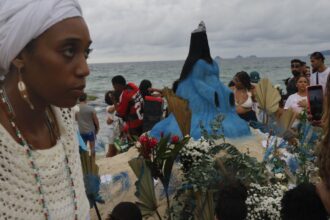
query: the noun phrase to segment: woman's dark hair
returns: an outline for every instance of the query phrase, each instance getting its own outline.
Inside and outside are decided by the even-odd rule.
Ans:
[[[323,54],[320,52],[315,52],[310,55],[311,60],[312,58],[317,59],[321,59],[324,63],[325,58]]]
[[[248,73],[244,71],[243,71],[236,73],[235,77],[237,78],[239,82],[241,82],[244,87],[249,90],[251,90],[253,87],[251,83],[250,77]]]
[[[232,80],[228,83],[228,87],[232,87],[236,85],[235,84],[233,80]]]
[[[112,212],[109,216],[109,219],[112,220],[142,220],[142,215],[140,210],[136,204],[131,202],[122,202],[117,205],[114,208]]]
[[[108,90],[105,94],[105,103],[109,104],[107,105],[111,105],[115,104],[113,102],[113,98],[115,98],[115,92],[111,90],[109,92]]]
[[[195,63],[200,59],[202,59],[211,64],[212,64],[213,61],[211,57],[210,52],[207,35],[205,31],[201,32],[193,33],[191,35],[190,43],[190,47],[187,59],[186,60],[182,69],[181,74],[179,78],[180,81],[185,79],[188,76],[192,69]]]
[[[315,185],[308,183],[302,183],[295,188],[290,190],[285,193],[281,201],[281,205],[282,207],[281,212],[281,216],[283,220],[310,220],[314,219],[323,220],[327,220],[327,213],[323,204],[316,191]]]
[[[298,82],[300,78],[305,78],[308,82],[308,79],[306,75],[302,74],[301,73],[298,77],[296,82]]]
[[[146,96],[148,96],[152,94],[147,90],[150,88],[152,88],[152,84],[151,81],[144,79],[146,80],[142,80],[139,86],[140,92],[143,98]]]
[[[242,183],[240,180],[232,178],[225,178],[220,184],[219,192],[218,195],[218,199],[215,210],[215,213],[218,219],[225,220],[244,220],[247,215],[247,207],[245,202],[248,196],[246,187]]]

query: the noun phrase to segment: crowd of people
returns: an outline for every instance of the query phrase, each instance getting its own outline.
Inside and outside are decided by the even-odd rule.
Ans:
[[[315,52],[310,55],[310,59],[312,71],[309,66],[306,66],[306,62],[296,59],[291,60],[291,70],[292,76],[284,80],[286,88],[286,93],[284,93],[282,89],[278,88],[279,92],[281,96],[280,107],[276,115],[280,117],[283,111],[291,109],[296,115],[298,121],[301,113],[305,110],[308,115],[308,108],[309,108],[307,87],[319,85],[322,86],[322,90],[324,95],[326,94],[326,85],[328,76],[330,72],[330,68],[325,65],[325,58],[321,52]],[[255,92],[256,85],[261,78],[258,72],[254,71],[249,74],[245,71],[241,71],[236,74],[233,79],[229,82],[228,87],[233,90],[235,98],[236,111],[241,118],[249,122],[254,121],[262,121],[261,113],[255,96],[256,90]],[[320,123],[320,120],[312,122],[316,124]],[[313,103],[314,106],[321,103]]]
[[[125,78],[121,75],[116,75],[112,79],[113,90],[109,90],[105,94],[104,100],[107,105],[106,110],[107,119],[106,117],[107,130],[106,132],[108,139],[108,150],[106,156],[110,157],[114,156],[123,149],[120,149],[122,143],[135,141],[134,137],[139,137],[142,133],[148,131],[165,116],[164,101],[162,97],[161,90],[152,87],[152,83],[146,79],[141,81],[139,87],[135,84],[131,82],[127,83]],[[99,121],[97,117],[95,109],[87,103],[87,95],[85,92],[79,99],[79,103],[75,114],[78,125],[79,132],[85,144],[89,146],[93,156],[95,156],[95,142],[97,134],[99,130]]]
[[[78,2],[74,0],[30,1],[21,1],[3,0],[0,4],[0,75],[3,79],[0,84],[0,219],[90,219],[89,204],[86,196],[73,116],[71,109],[80,99],[79,110],[76,114],[81,137],[91,148],[92,155],[94,155],[95,138],[99,130],[99,124],[95,111],[86,102],[86,95],[83,91],[89,71],[86,60],[91,49],[89,47],[92,42]],[[292,108],[298,112],[307,107],[306,90],[307,85],[321,85],[325,96],[323,119],[314,125],[323,126],[325,133],[318,158],[318,164],[320,172],[320,181],[315,185],[309,183],[300,185],[288,191],[283,198],[281,215],[283,219],[326,219],[330,212],[330,129],[330,87],[329,70],[324,63],[324,56],[318,51],[310,56],[313,74],[309,72],[305,63],[299,60],[294,60],[290,63],[293,76],[287,81],[287,93],[285,99],[284,109]],[[109,105],[107,109],[109,130],[109,156],[115,155],[117,151],[114,146],[115,138],[124,134],[129,140],[140,135],[163,117],[163,103],[160,90],[152,89],[151,81],[143,80],[140,86],[126,82],[124,77],[119,75],[112,78],[113,91],[106,93],[105,100]],[[227,180],[219,185],[219,196],[215,211],[215,217],[219,220],[245,219],[247,212],[245,201],[247,196],[245,187],[237,180]],[[260,77],[255,73],[238,72],[233,79],[234,100],[237,112],[243,119],[248,121],[259,120],[255,111],[254,85]],[[110,220],[142,219],[141,213],[134,203],[120,203],[109,216]],[[184,65],[182,77],[176,82],[174,91],[181,92],[185,88],[182,83],[199,59],[195,58]],[[217,89],[211,99],[212,105],[221,108],[217,97],[222,95]],[[200,66],[214,64],[208,55]],[[202,40],[207,38],[203,29]]]
[[[152,88],[152,83],[148,80],[142,80],[139,87],[132,83],[127,83],[123,76],[118,75],[112,78],[113,90],[109,91],[105,94],[105,102],[109,105],[106,109],[108,114],[107,123],[109,126],[109,150],[107,156],[115,156],[118,152],[114,145],[114,138],[118,138],[122,136],[138,136],[151,129],[154,124],[161,120],[164,115],[162,105],[161,90]],[[328,163],[329,151],[327,147],[322,147],[324,154],[320,157],[321,171],[323,177],[326,181],[322,181],[315,185],[311,183],[306,183],[299,185],[295,188],[288,191],[284,196],[282,200],[282,209],[281,213],[282,219],[294,220],[295,219],[327,219],[330,203],[330,195],[326,185],[329,181],[329,167]],[[283,105],[281,111],[291,109],[298,115],[305,110],[307,112],[308,107],[307,92],[307,86],[321,84],[325,95],[330,88],[322,78],[327,78],[330,71],[324,64],[324,57],[320,52],[315,52],[310,56],[313,70],[317,72],[310,74],[304,62],[297,59],[291,60],[291,67],[292,77],[286,80],[287,94],[282,94]],[[261,78],[258,72],[254,71],[249,74],[243,71],[236,74],[228,86],[233,90],[237,114],[243,119],[247,121],[259,121],[256,112],[258,111],[258,104],[254,97],[254,90],[256,85]],[[220,184],[219,198],[215,213],[217,219],[231,219],[232,220],[245,219],[247,215],[247,210],[245,202],[247,195],[246,188],[238,180],[228,179]],[[149,110],[155,114],[153,120],[143,120],[142,115]],[[152,103],[159,103],[146,108],[145,105],[151,97],[156,98]],[[94,114],[91,109],[91,119],[93,122]],[[82,132],[83,139],[86,141],[85,132]],[[328,141],[324,141],[324,146],[328,146]],[[81,100],[84,105],[84,95]],[[325,109],[330,109],[325,103]],[[324,125],[329,124],[324,121]],[[315,77],[316,73],[320,76]],[[99,123],[91,122],[96,125]],[[94,130],[97,130],[97,125]]]

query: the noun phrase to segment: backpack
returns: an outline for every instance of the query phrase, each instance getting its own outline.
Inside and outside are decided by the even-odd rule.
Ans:
[[[143,132],[146,132],[152,129],[154,125],[162,119],[163,111],[163,102],[162,98],[158,97],[149,96],[145,96],[143,110]]]

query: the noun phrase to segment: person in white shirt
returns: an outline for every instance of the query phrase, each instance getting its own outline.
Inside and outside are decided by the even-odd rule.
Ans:
[[[289,96],[285,104],[284,108],[285,110],[290,109],[292,109],[295,113],[299,114],[300,113],[306,108],[307,108],[307,92],[308,80],[306,76],[302,75],[298,77],[298,78],[296,86],[297,86],[298,92],[293,94]]]
[[[313,73],[311,76],[310,80],[310,84],[311,86],[316,85],[322,85],[323,91],[324,95],[325,94],[326,86],[327,79],[330,72],[330,68],[325,65],[324,62],[325,59],[322,53],[318,52],[315,52],[311,54],[310,59],[312,67]]]
[[[107,118],[106,122],[108,126],[107,125],[108,145],[108,150],[106,156],[107,157],[111,157],[116,155],[117,154],[117,150],[115,147],[114,143],[115,139],[119,137],[120,135],[120,129],[122,122],[120,118],[116,116],[116,113],[114,103],[115,96],[114,91],[108,91],[105,95],[105,101],[108,105],[106,108]]]

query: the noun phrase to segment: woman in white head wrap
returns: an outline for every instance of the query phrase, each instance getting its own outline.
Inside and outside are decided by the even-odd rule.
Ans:
[[[82,95],[85,84],[85,79],[89,72],[86,60],[90,51],[89,47],[91,42],[88,29],[82,17],[81,8],[76,0],[0,0],[0,76],[4,79],[0,85],[0,219],[31,219],[35,220],[44,219],[89,219],[89,204],[86,198],[78,149],[72,122],[71,110],[67,109],[75,105],[78,97]]]

